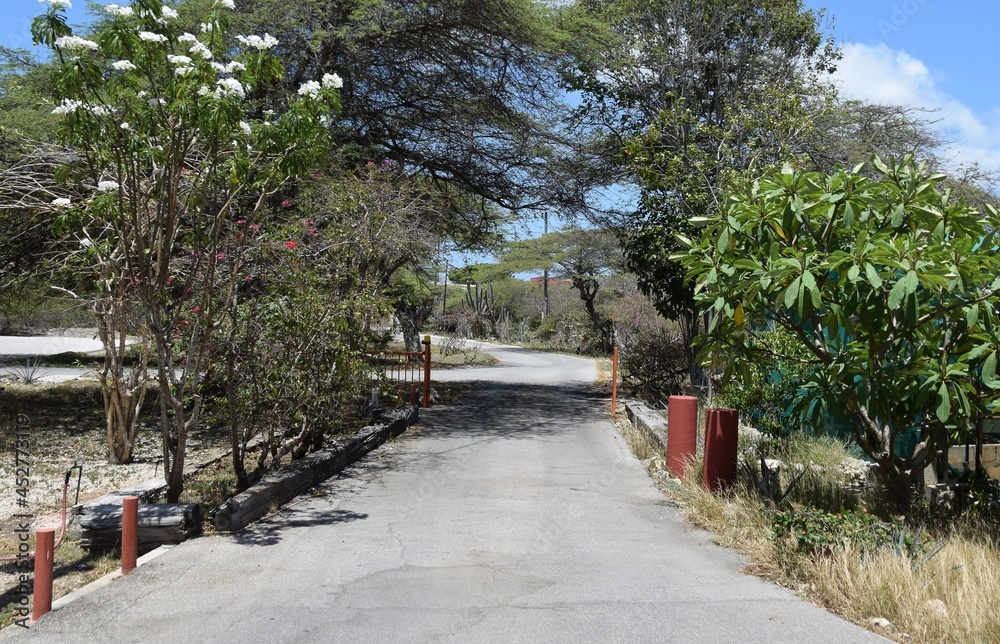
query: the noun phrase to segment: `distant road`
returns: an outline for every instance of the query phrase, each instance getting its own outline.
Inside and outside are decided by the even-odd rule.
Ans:
[[[688,527],[656,488],[605,415],[605,402],[592,385],[597,373],[591,360],[485,345],[503,366],[442,372],[434,377],[477,382],[459,403],[421,411],[422,423],[279,513],[237,534],[205,537],[184,543],[129,575],[45,618],[26,633],[6,628],[0,638],[50,642],[297,642],[573,642],[874,642],[883,640],[818,608],[775,585],[738,572],[743,560],[732,552],[711,544],[709,534]]]

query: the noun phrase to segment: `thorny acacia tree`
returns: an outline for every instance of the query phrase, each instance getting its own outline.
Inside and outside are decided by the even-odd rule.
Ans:
[[[695,283],[700,311],[713,313],[713,322],[702,339],[703,359],[726,368],[727,375],[748,376],[749,365],[775,359],[755,337],[775,326],[791,334],[803,351],[779,358],[807,363],[803,396],[795,401],[805,423],[820,428],[827,409],[845,415],[852,425],[854,441],[875,461],[894,496],[898,512],[909,513],[913,480],[947,447],[950,433],[962,434],[1000,400],[997,365],[1000,354],[1000,254],[1000,214],[994,206],[974,209],[939,187],[943,177],[909,158],[885,163],[876,157],[870,166],[827,174],[793,172],[790,166],[733,194],[719,213],[702,219],[706,231],[695,240],[678,237],[689,252],[678,257]],[[920,436],[913,454],[905,452],[899,438],[914,430]]]
[[[569,227],[563,231],[549,233],[536,238],[513,242],[503,251],[499,268],[510,273],[547,270],[552,278],[569,280],[577,291],[595,331],[600,339],[600,349],[608,353],[614,346],[614,329],[612,321],[599,312],[595,304],[601,285],[601,280],[614,272],[620,272],[622,265],[621,252],[613,233],[605,230]]]
[[[94,307],[109,354],[115,354],[124,338],[123,314],[134,302],[157,369],[167,498],[175,502],[181,492],[187,437],[200,418],[202,402],[201,382],[219,312],[230,302],[243,275],[238,257],[228,258],[222,245],[265,214],[268,198],[287,179],[307,170],[323,147],[333,111],[337,109],[339,76],[303,82],[280,115],[261,110],[254,98],[283,78],[283,68],[271,50],[276,43],[272,36],[237,36],[238,45],[225,39],[232,0],[216,0],[199,36],[179,29],[177,12],[159,0],[136,0],[131,6],[107,5],[108,20],[100,25],[90,41],[68,33],[61,0],[49,0],[49,10],[32,24],[35,40],[51,46],[60,63],[52,78],[60,104],[52,112],[63,116],[58,135],[79,157],[67,169],[68,193],[52,203],[65,208],[60,227],[79,240],[79,266],[89,268],[99,290]],[[130,396],[120,363],[105,381],[105,388]]]
[[[338,135],[346,159],[362,166],[368,161],[392,160],[398,171],[427,178],[477,199],[481,209],[464,209],[451,213],[492,232],[488,225],[496,213],[484,207],[489,203],[514,212],[538,212],[545,207],[580,211],[593,182],[588,169],[575,162],[578,141],[562,126],[568,112],[559,72],[569,65],[577,38],[569,28],[572,18],[550,3],[533,0],[439,0],[431,3],[394,0],[249,0],[240,3],[239,22],[249,30],[267,30],[283,43],[275,49],[287,66],[291,86],[306,78],[333,72],[345,77]]]

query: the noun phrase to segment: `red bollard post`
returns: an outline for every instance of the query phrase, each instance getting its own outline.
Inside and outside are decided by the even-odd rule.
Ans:
[[[123,500],[121,553],[121,571],[123,575],[128,573],[137,566],[138,526],[138,496],[125,496]]]
[[[697,433],[698,399],[693,396],[670,396],[668,402],[666,465],[669,471],[676,477],[682,477],[685,469],[691,461],[695,459],[697,447]]]
[[[735,410],[725,409],[714,409],[708,411],[706,425],[703,478],[703,484],[708,491],[726,490],[736,482],[737,469],[739,412]]]
[[[431,374],[431,339],[430,335],[425,335],[423,340],[424,348],[424,394],[422,404],[423,409],[431,406],[430,382]]]
[[[36,530],[33,602],[32,620],[36,621],[51,610],[52,601],[54,551],[54,528],[49,528]]]
[[[613,347],[612,364],[612,389],[611,410],[612,414],[617,414],[617,393],[618,371],[619,351],[617,346]]]

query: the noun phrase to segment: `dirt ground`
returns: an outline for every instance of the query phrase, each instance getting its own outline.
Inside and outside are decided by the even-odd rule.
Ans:
[[[16,530],[23,520],[19,515],[28,515],[32,536],[37,528],[54,527],[59,538],[63,490],[67,470],[78,463],[83,471],[73,471],[68,488],[67,506],[76,504],[78,483],[80,503],[120,489],[139,484],[162,474],[158,410],[154,396],[148,397],[142,418],[143,427],[138,438],[134,463],[126,465],[110,465],[107,458],[103,406],[99,384],[93,380],[76,380],[59,383],[21,384],[8,379],[0,380],[0,558],[17,553],[18,543]],[[56,579],[54,593],[56,597],[118,567],[114,555],[93,555],[80,550],[76,544],[67,541],[56,552]],[[203,431],[193,432],[188,453],[187,466],[206,461],[228,449],[228,437],[221,433]],[[13,563],[0,561],[0,613],[12,598],[10,589],[17,586],[17,569]],[[28,417],[28,446],[17,451],[17,415]],[[26,495],[22,493],[24,477],[28,482]],[[23,466],[26,459],[29,465],[26,478]],[[0,626],[6,616],[0,614]]]

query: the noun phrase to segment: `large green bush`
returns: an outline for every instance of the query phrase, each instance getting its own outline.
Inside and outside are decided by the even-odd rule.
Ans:
[[[1000,213],[989,204],[981,211],[967,206],[938,185],[944,177],[910,158],[826,174],[794,172],[788,165],[779,175],[765,177],[729,197],[720,213],[695,220],[707,226],[698,240],[681,239],[689,251],[679,256],[696,286],[698,306],[713,321],[701,341],[702,359],[752,383],[753,367],[769,356],[758,340],[764,330],[778,327],[795,339],[809,369],[794,408],[808,427],[822,428],[829,413],[841,414],[850,424],[854,441],[878,466],[902,513],[909,513],[912,484],[956,432],[960,433],[998,402],[997,360],[1000,355]],[[898,448],[910,434],[916,436],[912,450]]]

